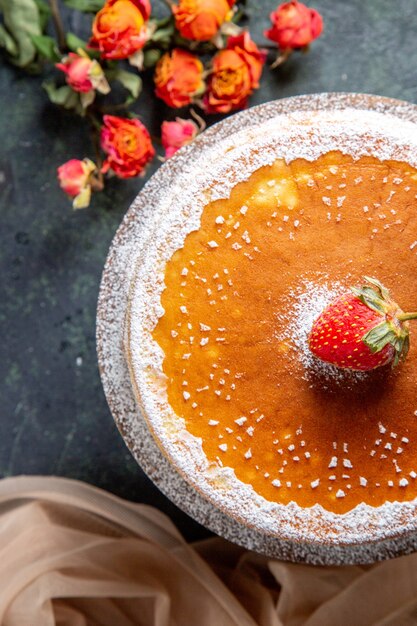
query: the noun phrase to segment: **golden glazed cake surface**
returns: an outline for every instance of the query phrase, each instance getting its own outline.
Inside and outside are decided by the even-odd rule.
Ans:
[[[333,150],[312,162],[300,158],[287,165],[282,159],[253,173],[247,181],[236,185],[229,198],[209,203],[203,210],[200,229],[189,234],[184,243],[167,264],[161,303],[165,311],[152,334],[165,353],[163,370],[167,378],[168,399],[177,416],[184,417],[188,431],[201,439],[208,460],[233,468],[239,480],[250,485],[267,500],[283,503],[294,501],[304,508],[319,504],[332,512],[343,513],[362,502],[376,507],[388,500],[412,500],[417,494],[417,399],[417,344],[413,342],[407,361],[393,372],[385,367],[370,374],[341,374],[334,368],[322,365],[308,355],[305,341],[312,310],[317,312],[332,295],[360,282],[365,274],[376,277],[389,287],[406,311],[415,307],[415,277],[417,273],[417,171],[405,163],[368,157],[356,159]]]

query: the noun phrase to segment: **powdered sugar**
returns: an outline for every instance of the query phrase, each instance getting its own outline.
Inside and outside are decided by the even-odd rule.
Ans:
[[[288,294],[286,299],[288,303],[285,319],[279,317],[279,327],[284,330],[277,335],[280,340],[290,340],[297,349],[292,358],[300,360],[305,369],[304,377],[312,383],[319,378],[321,387],[325,381],[341,384],[346,387],[366,378],[366,373],[352,370],[343,370],[316,358],[309,349],[308,342],[308,337],[314,321],[332,300],[343,293],[348,291],[349,285],[343,285],[338,282],[329,283],[325,276],[316,277],[316,281],[301,277],[299,284]]]

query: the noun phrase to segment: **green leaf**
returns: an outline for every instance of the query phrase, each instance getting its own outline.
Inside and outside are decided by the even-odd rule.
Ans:
[[[131,96],[126,99],[126,104],[130,104],[139,97],[142,87],[142,81],[139,75],[121,69],[117,69],[117,70],[108,74],[109,80],[116,80],[122,84]]]
[[[397,336],[390,323],[385,321],[379,324],[366,333],[362,338],[362,340],[370,349],[372,353],[376,353],[381,351],[387,344],[391,343],[391,344],[395,343]]]
[[[89,12],[94,13],[102,9],[104,4],[104,0],[64,0],[64,4],[70,8],[78,10],[84,12]]]
[[[155,66],[158,61],[162,57],[163,53],[161,50],[151,48],[149,49],[144,51],[144,60],[143,64],[145,69],[149,69]]]
[[[158,28],[155,30],[150,39],[151,42],[156,42],[164,44],[169,44],[174,34],[175,30],[174,23],[172,22],[166,26]]]
[[[399,347],[400,357],[403,361],[405,359],[409,351],[410,345],[410,339],[408,334],[407,334],[404,339],[402,345],[400,342]]]
[[[0,10],[3,14],[4,26],[16,43],[16,53],[10,55],[10,61],[20,67],[26,67],[34,61],[37,51],[32,39],[33,36],[42,34],[40,13],[35,0],[0,0]]]
[[[45,0],[34,0],[38,8],[40,19],[40,24],[42,32],[46,29],[51,12],[49,5]]]
[[[46,91],[51,102],[60,106],[66,109],[74,109],[78,114],[83,114],[83,110],[80,101],[79,95],[68,86],[66,85],[58,87],[53,81],[45,81],[42,86]]]
[[[376,292],[374,288],[366,285],[360,288],[352,287],[351,290],[354,294],[360,301],[371,309],[376,311],[382,314],[385,314],[387,310],[387,304],[385,300]]]
[[[174,23],[174,18],[172,14],[171,14],[167,16],[159,19],[155,19],[153,20],[156,25],[157,29],[158,28],[166,27],[169,23]]]
[[[66,42],[69,49],[74,52],[77,52],[78,49],[86,50],[87,48],[87,42],[86,42],[73,33],[69,31],[66,35]]]
[[[381,296],[385,299],[389,299],[390,295],[389,290],[382,285],[377,279],[368,276],[364,276],[365,280],[376,288],[376,291],[380,292]]]
[[[61,57],[55,39],[46,35],[32,35],[32,41],[39,54],[43,57],[53,62],[59,61]]]
[[[95,50],[89,47],[87,42],[83,40],[73,33],[71,32],[66,34],[66,42],[68,47],[72,52],[76,52],[80,49],[84,50],[90,58],[94,58],[98,59],[100,58],[100,54],[98,50]]]
[[[8,33],[1,23],[0,26],[0,47],[4,48],[10,55],[15,56],[18,54],[18,49],[16,43],[9,33]]]

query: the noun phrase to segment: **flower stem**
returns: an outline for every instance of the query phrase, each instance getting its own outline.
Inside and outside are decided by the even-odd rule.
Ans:
[[[283,64],[291,55],[293,51],[291,48],[286,48],[288,49],[283,49],[279,54],[275,60],[271,65],[271,69],[274,69]]]
[[[95,185],[95,191],[101,191],[104,187],[104,178],[103,174],[101,170],[102,169],[103,161],[100,148],[100,130],[101,126],[98,120],[91,112],[87,114],[90,124],[92,141],[94,149],[95,155],[95,161],[97,168],[96,178]]]
[[[409,313],[405,313],[398,315],[398,320],[401,321],[405,321],[417,318],[417,312],[413,312]]]
[[[61,51],[65,50],[67,46],[66,43],[66,39],[65,32],[57,0],[49,0],[49,5],[50,3],[52,17],[57,36],[59,48],[61,49]]]
[[[120,104],[115,104],[107,106],[103,106],[99,107],[100,113],[104,114],[116,112],[122,110],[128,111],[128,105],[125,104],[127,103],[118,103]]]

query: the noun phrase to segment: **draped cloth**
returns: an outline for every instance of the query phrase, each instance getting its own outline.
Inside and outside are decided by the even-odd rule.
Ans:
[[[0,626],[383,626],[411,626],[417,624],[417,553],[372,566],[318,567],[280,562],[248,551],[219,538],[187,544],[171,521],[162,513],[152,507],[128,502],[84,483],[58,478],[20,477],[0,480]]]

